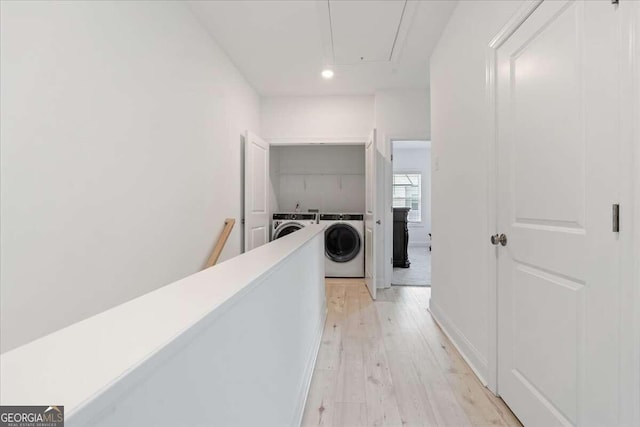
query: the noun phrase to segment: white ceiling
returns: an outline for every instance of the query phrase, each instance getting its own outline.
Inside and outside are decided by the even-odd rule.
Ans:
[[[323,95],[372,94],[378,89],[411,88],[427,88],[429,83],[429,57],[457,2],[451,1],[378,0],[374,1],[353,0],[283,1],[189,1],[190,7],[251,84],[263,95]],[[333,80],[323,80],[320,73],[328,64],[336,71]]]
[[[377,1],[373,2],[353,1],[324,1],[318,5],[320,14],[324,16],[324,22],[320,21],[320,32],[327,32],[328,42],[328,48],[334,50],[325,59],[329,62],[336,64],[357,64],[362,61],[371,62],[389,62],[394,46],[399,27],[403,24],[403,15],[406,8],[407,1]],[[410,20],[406,20],[404,24],[407,28]]]

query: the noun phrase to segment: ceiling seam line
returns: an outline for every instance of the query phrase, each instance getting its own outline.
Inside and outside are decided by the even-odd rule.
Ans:
[[[334,66],[335,64],[335,55],[334,40],[332,24],[332,18],[331,11],[330,0],[327,0],[327,2],[329,17],[330,34],[331,42],[331,61],[332,61],[331,65]]]
[[[393,56],[393,52],[394,52],[397,41],[404,16],[408,0],[405,0],[402,11],[398,26],[392,47],[389,58],[389,61],[391,61]]]

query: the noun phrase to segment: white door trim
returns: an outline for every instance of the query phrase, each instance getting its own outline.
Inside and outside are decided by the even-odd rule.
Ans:
[[[634,87],[631,93],[633,98],[632,113],[632,118],[635,124],[633,131],[634,151],[632,169],[636,171],[633,183],[635,190],[632,195],[634,199],[634,211],[636,220],[640,215],[640,82],[637,78],[633,81]],[[635,350],[632,354],[635,361],[640,360],[640,224],[637,220],[634,226],[635,242],[633,256],[636,265],[631,273],[634,278],[635,289],[634,298],[636,305],[633,311],[635,321],[634,332],[635,340],[632,344]],[[640,4],[634,2],[632,6],[635,10],[631,18],[633,45],[632,52],[635,51],[632,61],[631,77],[640,75]],[[640,425],[640,364],[635,363],[635,370],[629,377],[636,386],[635,392],[632,397],[635,406],[632,410],[632,425]]]
[[[487,216],[488,220],[486,234],[487,241],[488,277],[488,331],[487,386],[494,394],[498,395],[498,316],[497,291],[497,247],[489,244],[489,236],[498,233],[497,217],[498,194],[497,169],[497,119],[496,96],[497,91],[496,74],[497,50],[522,24],[537,8],[544,0],[537,0],[530,2],[525,2],[516,13],[488,44],[486,55],[486,97],[489,114],[489,134],[487,152],[487,200],[488,209]]]
[[[621,378],[626,379],[620,394],[623,398],[621,405],[621,422],[625,425],[640,425],[640,219],[640,77],[640,13],[640,2],[625,2],[619,5],[624,18],[622,31],[628,32],[624,49],[630,56],[631,67],[626,71],[621,88],[625,104],[621,110],[621,123],[630,123],[631,133],[625,139],[620,155],[623,167],[621,189],[621,236],[623,252],[621,262],[621,271],[623,299],[625,303],[622,307],[621,319],[622,355],[621,365],[622,369]],[[622,208],[626,206],[629,212],[625,215]],[[624,233],[625,228],[631,232]]]
[[[379,243],[380,237],[380,231],[376,232],[377,228],[376,225],[381,224],[377,205],[379,201],[377,193],[379,176],[380,171],[377,171],[378,161],[378,152],[376,138],[376,128],[371,131],[365,150],[365,193],[364,230],[364,251],[365,261],[364,276],[365,284],[370,293],[372,299],[375,301],[378,284],[378,252],[384,249]]]

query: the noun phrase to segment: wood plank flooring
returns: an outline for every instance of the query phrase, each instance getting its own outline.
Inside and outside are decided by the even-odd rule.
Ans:
[[[482,385],[454,347],[438,327],[427,310],[430,288],[422,287],[395,287],[378,291],[378,301],[372,301],[362,280],[344,279],[326,279],[328,315],[302,423],[303,426],[342,426],[346,427],[369,426],[522,426],[502,400],[496,397]]]

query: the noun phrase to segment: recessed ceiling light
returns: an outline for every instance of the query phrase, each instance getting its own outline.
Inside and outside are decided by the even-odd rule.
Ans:
[[[333,78],[334,74],[333,70],[329,69],[326,69],[322,71],[322,77],[326,79],[330,79]]]

